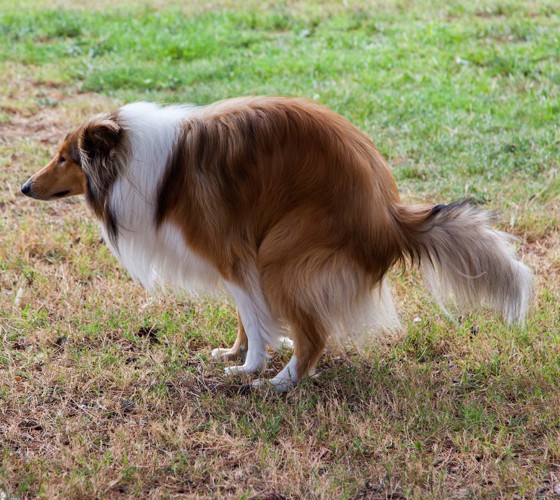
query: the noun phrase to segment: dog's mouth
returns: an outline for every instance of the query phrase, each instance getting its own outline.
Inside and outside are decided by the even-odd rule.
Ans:
[[[70,192],[70,190],[65,190],[58,192],[54,194],[53,193],[53,197],[57,198],[61,198],[68,195]]]

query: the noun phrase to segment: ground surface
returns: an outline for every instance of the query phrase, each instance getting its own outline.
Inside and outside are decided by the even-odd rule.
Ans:
[[[112,2],[44,4],[0,1],[0,478],[0,498],[230,497],[243,498],[471,498],[560,497],[560,291],[559,74],[560,18],[555,2],[385,2],[364,7],[362,2],[326,2],[214,3],[165,2],[114,7]],[[361,355],[328,353],[320,363],[321,378],[309,379],[285,396],[247,392],[244,379],[225,379],[222,364],[210,360],[210,349],[233,342],[236,327],[234,306],[226,299],[150,297],[132,283],[101,242],[98,228],[81,199],[42,204],[19,196],[19,185],[48,160],[65,133],[88,115],[137,99],[204,103],[228,96],[260,93],[308,96],[338,111],[374,138],[394,169],[404,200],[445,202],[467,196],[499,214],[499,226],[519,237],[519,254],[536,273],[535,305],[525,327],[508,327],[486,312],[462,316],[454,324],[430,303],[414,273],[395,274],[392,279],[404,325],[402,335],[380,341]],[[273,357],[270,374],[287,362],[289,352]]]

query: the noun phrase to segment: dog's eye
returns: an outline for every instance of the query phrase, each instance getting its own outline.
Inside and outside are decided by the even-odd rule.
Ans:
[[[59,155],[59,157],[58,162],[61,163],[65,161],[66,161],[66,159],[63,155]]]

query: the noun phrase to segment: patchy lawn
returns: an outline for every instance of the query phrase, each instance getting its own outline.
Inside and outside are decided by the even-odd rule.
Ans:
[[[103,8],[64,7],[54,10],[28,2],[0,2],[0,19],[0,370],[0,498],[226,497],[245,498],[560,498],[560,194],[558,149],[560,12],[554,2],[413,3],[384,1],[379,8],[362,9],[359,2],[249,3],[243,7],[220,1],[190,9],[188,2],[160,2],[149,8],[103,2]],[[211,348],[233,342],[236,324],[234,304],[226,298],[150,297],[133,284],[102,243],[97,225],[80,199],[41,204],[19,196],[19,185],[48,160],[65,133],[87,116],[139,99],[204,103],[224,97],[255,93],[302,95],[316,99],[343,114],[371,136],[391,162],[405,201],[448,201],[466,196],[499,213],[500,226],[519,237],[519,253],[536,274],[535,305],[525,327],[510,328],[483,312],[450,321],[428,301],[414,272],[392,276],[404,328],[398,337],[381,340],[361,354],[328,352],[321,360],[319,378],[308,379],[286,396],[248,392],[245,379],[226,379],[222,364],[209,359]],[[272,374],[288,360],[289,353],[275,354],[268,369]]]

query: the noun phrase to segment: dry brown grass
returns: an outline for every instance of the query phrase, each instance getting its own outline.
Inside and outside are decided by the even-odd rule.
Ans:
[[[394,279],[400,307],[408,321],[408,335],[379,346],[360,357],[327,355],[321,363],[322,377],[308,380],[286,396],[249,392],[242,379],[226,380],[220,364],[208,360],[209,348],[232,341],[235,329],[234,310],[230,302],[166,297],[151,299],[129,280],[100,241],[95,223],[79,199],[41,205],[18,195],[19,185],[47,159],[66,130],[90,114],[116,105],[108,99],[35,79],[31,70],[11,64],[2,77],[0,158],[0,242],[0,341],[0,498],[30,497],[61,498],[173,497],[298,498],[447,498],[553,496],[560,488],[560,346],[558,308],[560,284],[560,236],[556,228],[536,234],[521,230],[521,253],[537,274],[537,307],[525,330],[508,328],[482,316],[465,318],[456,326],[427,304],[418,284],[410,275]],[[269,370],[277,370],[288,355],[275,356]]]

